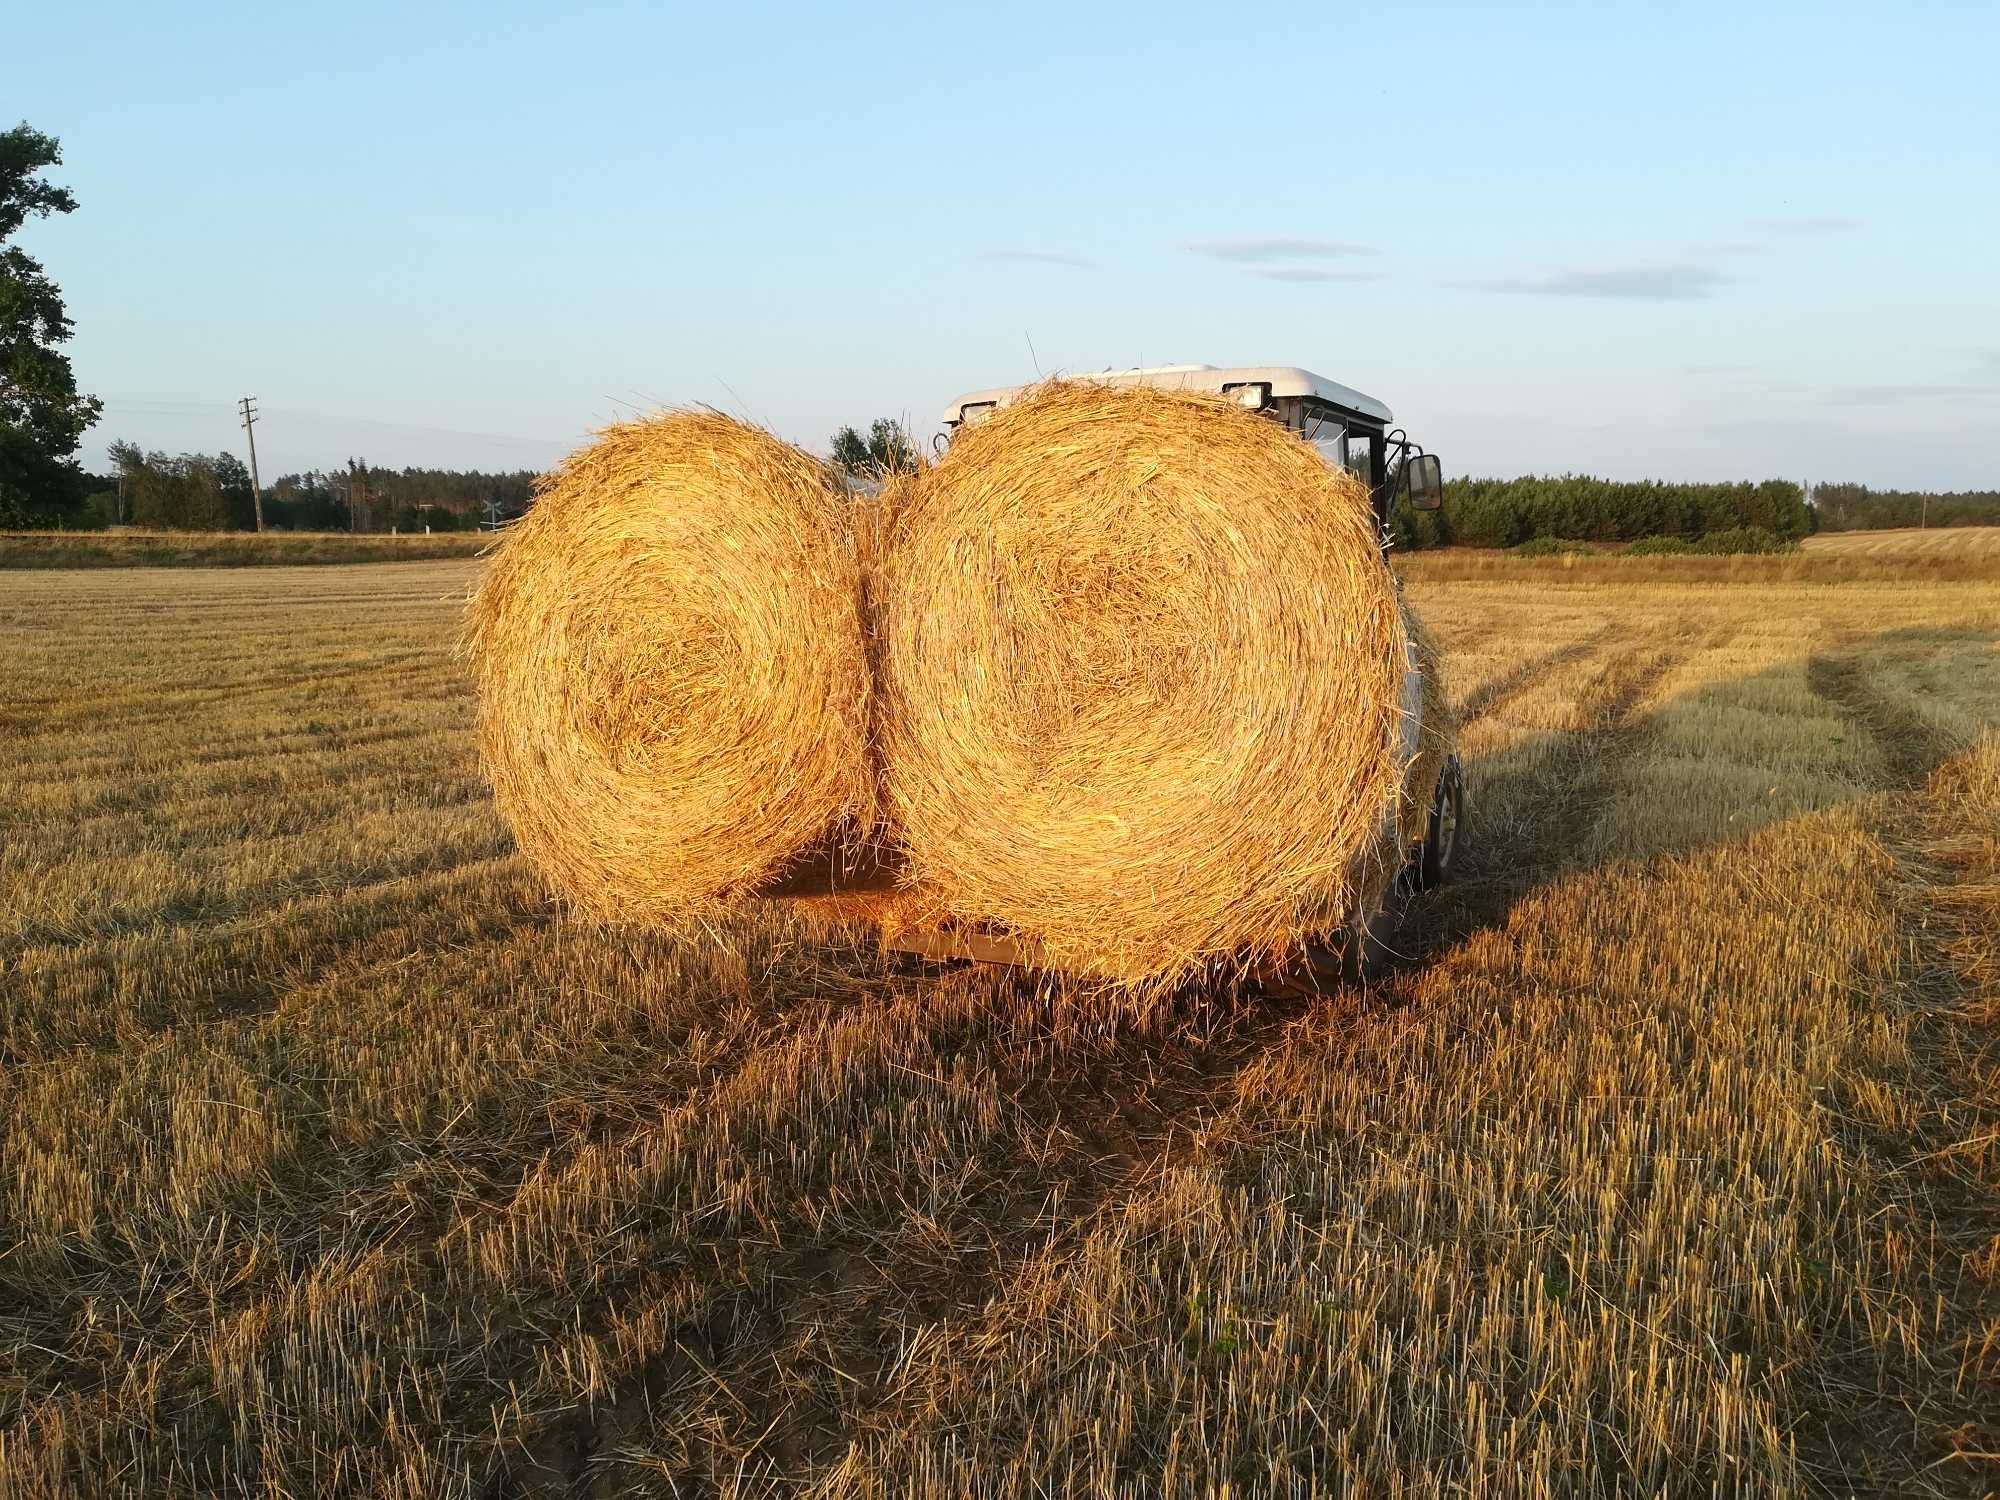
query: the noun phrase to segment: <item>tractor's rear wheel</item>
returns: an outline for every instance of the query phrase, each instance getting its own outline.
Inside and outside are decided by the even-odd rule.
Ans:
[[[1457,856],[1464,815],[1464,785],[1462,768],[1456,754],[1446,760],[1439,776],[1418,863],[1418,884],[1421,889],[1430,890],[1446,884],[1452,878]]]

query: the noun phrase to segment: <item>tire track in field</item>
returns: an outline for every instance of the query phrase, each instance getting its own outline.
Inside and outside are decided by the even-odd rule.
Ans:
[[[470,729],[441,725],[430,732],[373,741],[352,747],[330,744],[319,753],[320,766],[304,749],[245,762],[231,761],[182,770],[150,762],[127,779],[101,778],[76,784],[74,798],[60,797],[66,789],[61,782],[38,783],[66,806],[33,808],[21,819],[0,816],[0,829],[14,822],[45,823],[56,816],[80,823],[150,814],[164,802],[170,810],[157,825],[163,832],[174,827],[174,817],[184,812],[198,820],[257,797],[316,798],[336,812],[343,797],[377,785],[428,777],[433,785],[482,780],[475,771]],[[34,791],[0,776],[0,786],[24,800]]]
[[[420,810],[425,834],[414,842],[385,846],[378,842],[328,851],[316,828],[262,839],[226,838],[206,846],[179,845],[172,877],[151,890],[106,893],[102,874],[87,908],[68,902],[0,917],[0,968],[34,949],[52,949],[181,931],[193,936],[317,898],[352,894],[405,879],[436,874],[505,856],[513,851],[512,835],[479,811],[486,794],[476,783],[466,783],[453,795],[434,798]],[[270,860],[272,868],[257,877],[230,879],[226,866],[199,856],[221,850],[240,859],[247,850]],[[91,851],[80,859],[85,872],[115,860],[163,852],[144,848],[123,856]],[[41,878],[69,877],[75,872],[61,862],[40,868]],[[420,821],[404,813],[401,826],[406,832]]]
[[[879,1091],[911,1072],[1001,1101],[971,1139],[914,1175],[892,1157],[878,1157],[868,1171],[886,1175],[858,1198],[807,1179],[757,1208],[764,1234],[741,1235],[719,1216],[660,1249],[674,1262],[730,1258],[739,1267],[716,1295],[678,1323],[657,1354],[619,1378],[608,1399],[553,1421],[532,1439],[501,1492],[584,1491],[594,1477],[610,1482],[612,1456],[649,1422],[715,1387],[729,1391],[730,1452],[749,1447],[778,1472],[800,1472],[843,1452],[856,1409],[798,1397],[802,1376],[831,1362],[852,1402],[884,1401],[913,1330],[975,1314],[1029,1259],[1064,1247],[1143,1180],[1136,1164],[1175,1137],[1173,1124],[1212,1090],[1211,1052],[1271,1026],[1271,1006],[1246,991],[1211,997],[1191,991],[1142,1030],[1101,1015],[1079,1021],[1066,1001],[1032,994],[1040,980],[1007,969],[955,968],[929,980],[865,978],[853,1019],[875,1009],[867,1052],[844,1055],[841,1110],[893,1108]],[[709,1131],[754,1139],[755,1131],[719,1121],[745,1109],[742,1081],[763,1062],[750,1053],[699,1102]],[[924,1199],[924,1176],[940,1174],[960,1183],[946,1204],[925,1209],[930,1233],[911,1237],[906,1202]],[[586,1328],[617,1295],[615,1288],[594,1293],[584,1309]],[[773,1029],[759,1048],[793,1047],[790,1024]],[[644,1149],[648,1125],[613,1143],[613,1149]],[[791,1147],[763,1146],[783,1163]],[[1299,1001],[1283,1012],[1288,1019],[1309,1008]]]
[[[51,1062],[75,1051],[111,1049],[178,1027],[232,1020],[273,1007],[288,993],[320,983],[337,972],[353,977],[437,946],[495,936],[552,921],[553,909],[515,852],[453,863],[289,901],[276,913],[251,912],[206,927],[163,926],[87,939],[73,945],[25,950],[0,966],[0,1069]],[[478,901],[454,908],[450,898],[477,886]]]
[[[1880,760],[1879,794],[1866,809],[1867,824],[1896,871],[1889,897],[1899,928],[1893,991],[1918,1013],[1911,1038],[1921,1085],[1910,1094],[1924,1106],[1900,1131],[1845,1121],[1846,1148],[1871,1161],[1895,1200],[1880,1213],[1910,1220],[1909,1243],[1930,1248],[1939,1344],[1961,1352],[1959,1369],[1913,1360],[1896,1372],[1908,1387],[1896,1393],[1902,1408],[1925,1414],[1911,1433],[1908,1484],[1939,1474],[1967,1494],[1993,1495],[2000,1475],[2000,1364],[1993,1341],[2000,1330],[2000,1282],[1989,1268],[2000,1262],[2000,1046],[1995,1037],[2000,998],[1990,977],[1998,972],[1986,893],[2000,870],[1992,855],[2000,811],[1964,788],[1979,754],[1880,689],[1864,654],[1869,642],[1858,638],[1808,660],[1808,685],[1873,746]],[[1842,1460],[1845,1433],[1829,1424],[1804,1433],[1825,1468],[1855,1482]],[[1864,1364],[1853,1371],[1855,1389],[1867,1389],[1880,1375]],[[1872,665],[1894,671],[1895,658],[1882,656]]]
[[[185,804],[188,779],[239,765],[285,769],[287,762],[299,757],[335,758],[380,747],[449,736],[470,737],[470,728],[456,723],[414,722],[315,732],[302,730],[256,738],[265,731],[253,731],[231,740],[141,758],[128,748],[80,756],[64,768],[57,753],[0,766],[0,785],[16,798],[50,790],[66,791],[94,782],[106,788],[71,815],[79,821],[106,815],[91,810],[99,803],[118,800],[152,807],[164,801],[177,814]],[[236,786],[225,784],[201,795],[208,800],[240,800]],[[57,766],[46,774],[39,773],[40,761]],[[0,811],[0,826],[8,820]]]
[[[1248,1127],[1239,1121],[1239,1075],[1283,1042],[1293,1026],[1335,1005],[1361,1016],[1374,1001],[1361,988],[1278,999],[1248,991],[1190,991],[1172,998],[1143,1025],[1075,1021],[1075,994],[1045,1005],[1033,977],[1011,971],[956,971],[936,983],[990,983],[994,1014],[1041,1016],[1034,1028],[994,1018],[990,1061],[1027,1134],[1045,1141],[1049,1155],[1031,1171],[990,1189],[971,1226],[979,1239],[949,1275],[890,1256],[869,1260],[870,1240],[853,1235],[813,1246],[766,1285],[794,1279],[809,1290],[774,1316],[817,1323],[843,1358],[841,1377],[853,1387],[842,1411],[788,1409],[758,1389],[776,1370],[729,1366],[725,1339],[713,1347],[715,1375],[770,1423],[762,1455],[795,1478],[839,1457],[853,1433],[842,1425],[893,1400],[894,1361],[916,1328],[976,1317],[1033,1259],[1066,1253],[1143,1194],[1174,1165],[1239,1143]],[[1582,727],[1535,796],[1555,837],[1532,848],[1496,851],[1491,862],[1508,873],[1454,909],[1460,925],[1496,923],[1533,886],[1566,873],[1601,806],[1646,735],[1638,713],[1662,680],[1698,648],[1693,629],[1662,643],[1633,647],[1608,660],[1579,707]],[[1544,672],[1586,655],[1607,632],[1547,652],[1528,672]],[[941,1059],[963,1052],[963,1022],[940,1029],[931,1045]],[[594,1433],[570,1447],[574,1475],[587,1473],[603,1439]],[[1526,687],[1533,677],[1512,673],[1486,707]],[[1442,949],[1443,924],[1432,922],[1432,940],[1405,965]],[[660,1387],[648,1382],[646,1400],[658,1398]]]
[[[1932,725],[1878,690],[1855,655],[1814,654],[1808,661],[1807,680],[1809,688],[1874,745],[1888,772],[1890,789],[1906,793],[1917,790],[1948,757],[1953,747]]]
[[[1608,662],[1579,705],[1580,728],[1555,732],[1542,754],[1528,768],[1504,778],[1489,777],[1483,790],[1489,809],[1469,805],[1465,865],[1452,885],[1436,896],[1418,902],[1400,936],[1398,970],[1425,965],[1475,931],[1503,924],[1510,909],[1534,888],[1570,873],[1590,858],[1586,843],[1605,802],[1614,794],[1623,771],[1642,748],[1650,730],[1640,711],[1667,675],[1700,650],[1720,649],[1739,632],[1733,625],[1710,631],[1698,642],[1692,624],[1664,643],[1628,648]],[[1489,806],[1496,802],[1510,814],[1504,824]]]
[[[1608,621],[1590,634],[1544,652],[1495,677],[1467,696],[1457,709],[1461,729],[1475,723],[1534,685],[1547,674],[1584,658],[1611,636],[1614,626]]]
[[[730,1082],[765,1047],[783,1044],[801,1007],[834,1014],[849,996],[824,994],[810,982],[822,963],[792,941],[751,942],[766,994],[756,1013],[725,1010],[707,988],[681,987],[669,1012],[653,1016],[633,1039],[622,1038],[595,1067],[582,1071],[559,1046],[537,1053],[549,1066],[499,1083],[517,1122],[504,1132],[379,1128],[361,1148],[318,1130],[289,1160],[284,1184],[254,1226],[279,1250],[276,1258],[250,1256],[263,1275],[209,1292],[236,1309],[277,1298],[322,1268],[337,1269],[360,1253],[394,1252],[438,1277],[449,1260],[477,1286],[486,1284],[454,1245],[506,1213],[526,1180],[603,1145],[642,1144],[663,1115],[682,1111]],[[489,1330],[462,1324],[435,1303],[436,1287],[420,1279],[399,1279],[385,1300],[384,1321],[415,1314],[430,1321],[422,1344],[433,1355],[449,1349],[465,1386],[499,1403],[512,1380],[534,1384],[536,1350],[587,1322],[596,1336],[608,1335],[608,1315],[644,1274],[573,1297],[542,1287],[492,1289],[495,1302],[520,1297],[503,1321],[527,1350],[511,1362],[487,1359]],[[363,1081],[321,1061],[311,1032],[295,1039],[274,1079],[304,1096],[296,1117],[323,1120],[355,1112],[345,1101]],[[91,1299],[66,1285],[57,1299],[38,1302],[39,1342],[61,1351],[75,1346]],[[467,941],[448,933],[416,934],[412,946],[449,949],[462,972],[481,970],[519,936],[519,924]],[[314,1000],[310,987],[337,982],[344,991],[408,960],[387,952],[336,976],[319,974],[282,998]],[[189,1409],[205,1417],[215,1412],[196,1352],[191,1381],[173,1349],[164,1354],[169,1383],[188,1392]],[[145,1267],[115,1251],[104,1262],[121,1286],[184,1274],[167,1255]],[[562,1450],[582,1417],[557,1415],[546,1428],[527,1427],[528,1446]],[[232,1025],[245,1049],[257,1051],[270,1036],[269,1018],[254,1014],[212,1018]],[[448,1425],[436,1435],[454,1443],[493,1435],[475,1421],[470,1428]],[[714,973],[718,993],[735,995],[727,962]],[[478,1494],[520,1493],[496,1479]],[[546,1478],[538,1468],[528,1489],[543,1493]],[[0,1298],[13,1289],[0,1266]]]
[[[166,854],[177,860],[218,855],[238,847],[299,838],[354,819],[362,800],[378,790],[396,795],[395,810],[417,814],[453,810],[490,799],[490,787],[473,772],[450,777],[438,776],[427,784],[424,802],[411,803],[396,780],[387,774],[372,780],[347,780],[339,785],[342,801],[330,807],[325,799],[264,797],[256,801],[254,812],[244,812],[243,800],[217,795],[177,806],[173,819],[148,822],[150,811],[104,812],[76,818],[60,859],[10,859],[8,852],[0,852],[0,873],[32,874],[36,879],[48,879],[62,863],[129,859],[150,854]],[[371,809],[377,813],[392,810],[379,804]],[[26,824],[31,835],[43,831]],[[9,930],[0,918],[0,931]]]
[[[1193,1005],[1221,1018],[1214,1035],[1198,1035],[1150,1092],[1130,1100],[1131,1084],[1143,1059],[1158,1055],[1158,1040],[1141,1037],[1096,1079],[1097,1087],[1064,1095],[1063,1113],[1115,1148],[1108,1161],[1111,1192],[1099,1210],[1155,1177],[1202,1138],[1223,1127],[1240,1073],[1276,1044],[1295,1023],[1330,1004],[1350,1004],[1358,1013],[1369,1004],[1366,991],[1345,988],[1332,994],[1275,1003],[1256,994],[1193,997]],[[1658,684],[1697,649],[1691,631],[1662,645],[1633,648],[1608,661],[1582,703],[1583,728],[1565,733],[1565,752],[1533,793],[1541,835],[1532,847],[1489,850],[1483,866],[1494,871],[1468,893],[1455,886],[1449,925],[1434,918],[1422,924],[1424,940],[1408,946],[1397,970],[1430,960],[1467,930],[1499,924],[1517,900],[1538,885],[1568,873],[1587,856],[1576,853],[1623,769],[1644,743],[1647,728],[1637,715]],[[1572,660],[1588,649],[1588,642],[1550,655]],[[1091,1122],[1122,1120],[1124,1129],[1092,1129]]]
[[[128,691],[83,702],[58,700],[28,701],[0,716],[0,731],[39,737],[56,731],[85,732],[101,727],[119,730],[185,723],[190,713],[222,704],[236,711],[252,701],[298,695],[318,697],[356,681],[379,678],[407,686],[458,676],[457,664],[437,649],[420,648],[387,652],[363,662],[346,662],[297,670],[265,672],[231,682],[149,692],[137,683]],[[390,678],[398,668],[408,668],[405,679]]]

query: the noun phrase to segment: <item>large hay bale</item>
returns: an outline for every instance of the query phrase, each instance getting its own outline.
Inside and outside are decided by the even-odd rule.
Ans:
[[[817,460],[762,430],[697,409],[610,427],[544,479],[532,510],[505,535],[469,607],[467,641],[479,685],[481,745],[498,804],[527,856],[578,909],[605,920],[667,926],[704,915],[778,877],[811,853],[825,858],[872,815],[872,777],[867,750],[869,681],[860,620],[860,574],[845,507]]]
[[[968,429],[898,508],[887,536],[879,595],[878,721],[887,809],[902,834],[911,881],[951,917],[992,922],[1038,942],[1050,963],[1131,983],[1165,983],[1216,962],[1281,959],[1384,886],[1406,753],[1401,744],[1405,630],[1364,487],[1292,434],[1228,401],[1161,390],[1058,383]]]

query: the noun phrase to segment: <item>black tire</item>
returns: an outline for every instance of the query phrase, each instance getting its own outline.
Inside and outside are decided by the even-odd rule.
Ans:
[[[1439,775],[1417,869],[1419,889],[1434,890],[1449,882],[1453,875],[1464,826],[1464,789],[1462,767],[1455,754],[1447,759]]]

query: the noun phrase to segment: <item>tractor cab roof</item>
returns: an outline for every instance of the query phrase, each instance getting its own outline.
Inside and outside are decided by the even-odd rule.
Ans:
[[[1359,392],[1298,367],[1219,367],[1203,364],[1182,364],[1074,373],[1062,378],[1122,386],[1139,385],[1245,396],[1247,404],[1262,406],[1285,398],[1302,399],[1328,406],[1372,424],[1386,427],[1394,418],[1388,406]],[[969,392],[954,399],[943,412],[943,424],[954,429],[964,422],[977,420],[995,408],[1010,405],[1038,387],[1039,381],[1022,385]]]

